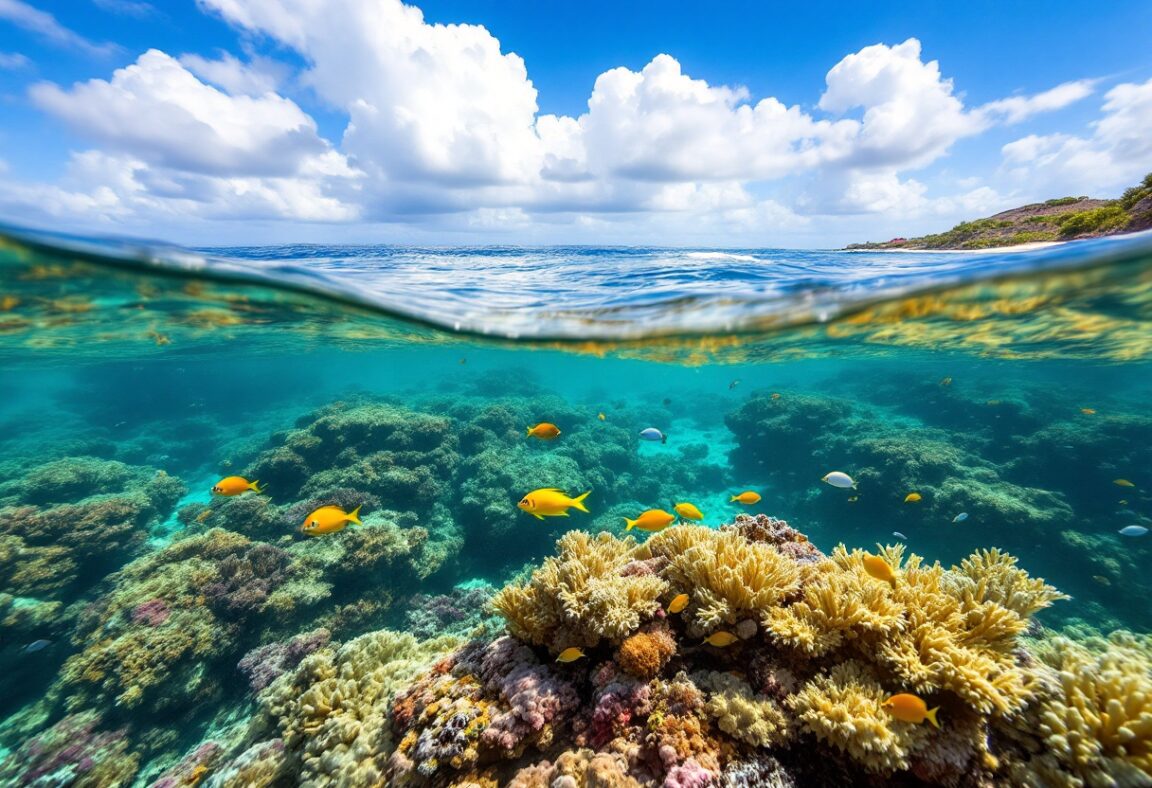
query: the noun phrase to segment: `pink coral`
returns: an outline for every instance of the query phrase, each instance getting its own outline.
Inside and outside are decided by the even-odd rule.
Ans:
[[[131,613],[131,619],[133,623],[141,624],[151,627],[160,626],[170,617],[171,611],[167,603],[162,599],[156,598],[136,606]]]
[[[715,785],[716,773],[703,768],[695,759],[691,758],[682,764],[674,767],[669,771],[663,784],[664,788],[706,788]]]

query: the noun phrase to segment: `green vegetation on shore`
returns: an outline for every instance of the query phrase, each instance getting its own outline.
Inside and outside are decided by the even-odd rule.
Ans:
[[[1119,199],[1105,200],[1086,197],[1062,197],[1024,206],[978,220],[962,222],[948,231],[910,239],[896,238],[889,241],[852,244],[846,248],[859,250],[880,249],[983,249],[1039,242],[1063,241],[1132,232],[1152,228],[1152,172],[1139,184],[1126,190]]]

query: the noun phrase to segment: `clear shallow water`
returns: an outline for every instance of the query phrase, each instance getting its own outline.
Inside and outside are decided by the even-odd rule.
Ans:
[[[949,566],[978,548],[1001,547],[1073,598],[1040,615],[1046,626],[1150,631],[1149,539],[1119,536],[1124,525],[1152,525],[1152,297],[1152,238],[1110,239],[1022,255],[872,254],[786,250],[258,248],[179,252],[76,239],[9,237],[0,246],[0,730],[2,746],[15,749],[69,713],[95,712],[141,755],[130,781],[146,784],[198,741],[251,713],[251,678],[236,665],[251,649],[324,626],[338,642],[382,627],[421,632],[414,599],[480,580],[499,587],[527,564],[538,564],[570,527],[623,533],[623,517],[688,499],[713,527],[748,509],[728,500],[745,488],[764,495],[754,510],[786,519],[822,548],[895,542],[898,531],[914,552]],[[215,527],[283,551],[272,588],[222,590],[197,574],[221,571],[227,557],[160,566],[146,563]],[[303,538],[296,527],[311,505],[363,503],[366,523],[396,543],[368,542],[350,529],[322,542]],[[539,522],[514,507],[523,493],[547,485],[591,494],[588,513]],[[268,483],[268,496],[214,501],[208,487],[233,472]],[[523,430],[541,420],[561,425],[563,436],[552,444],[527,440]],[[849,471],[861,484],[855,496],[819,483],[829,470]],[[165,636],[169,616],[191,635],[188,643]],[[646,426],[666,432],[665,445],[638,441]]]

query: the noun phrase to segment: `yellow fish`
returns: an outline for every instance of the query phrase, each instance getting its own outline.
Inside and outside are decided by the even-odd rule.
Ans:
[[[575,661],[586,656],[582,649],[577,647],[569,647],[561,652],[556,659],[557,662],[566,663],[574,662]]]
[[[260,488],[258,480],[250,482],[243,477],[237,476],[230,476],[222,479],[215,484],[211,489],[212,494],[224,496],[232,496],[239,495],[248,491],[252,491],[258,493],[262,493],[265,488]]]
[[[912,492],[907,495],[904,500],[905,503],[914,502],[918,502],[922,500],[922,496],[916,492]]]
[[[606,417],[604,413],[600,412],[599,414],[598,412],[598,419],[601,421],[605,421]]]
[[[681,593],[672,599],[668,607],[668,613],[675,614],[679,613],[685,609],[689,603],[689,595],[686,593]]]
[[[542,440],[553,440],[561,435],[561,431],[557,426],[551,423],[546,422],[542,422],[533,427],[527,428],[527,437],[535,437]]]
[[[738,637],[728,631],[717,631],[705,638],[703,642],[707,643],[712,646],[721,648],[726,647],[738,641]]]
[[[659,532],[676,520],[676,516],[661,509],[653,509],[643,512],[637,519],[624,518],[627,524],[626,531],[628,531],[635,527],[645,531],[654,532]]]
[[[358,506],[351,513],[347,513],[337,506],[331,505],[319,508],[310,514],[302,525],[301,530],[305,535],[316,536],[339,532],[349,523],[363,525],[358,515],[362,506]]]
[[[1096,415],[1096,410],[1091,408],[1080,408],[1080,412],[1085,415]]]
[[[557,488],[542,488],[526,494],[516,506],[522,510],[540,519],[547,516],[568,516],[568,508],[574,508],[584,512],[588,512],[583,502],[592,491],[587,492],[573,499]]]
[[[896,588],[896,578],[892,568],[882,557],[866,554],[863,560],[863,564],[866,571],[871,577],[888,582],[894,588]]]
[[[682,518],[689,520],[699,521],[704,518],[703,513],[694,505],[690,503],[676,503],[673,510]]]
[[[883,703],[882,707],[888,710],[896,719],[907,722],[920,724],[926,720],[939,729],[940,727],[936,717],[939,707],[928,709],[926,703],[918,696],[908,693],[903,693],[892,696]]]
[[[212,509],[206,509],[202,512],[195,518],[196,522],[201,523],[205,522],[212,514]]]
[[[1120,478],[1121,479],[1116,479],[1112,482],[1116,485],[1124,487],[1135,487],[1136,485],[1132,482],[1126,479]]]
[[[731,497],[730,502],[739,502],[746,505],[753,505],[761,501],[761,496],[757,493],[753,491],[746,491]]]

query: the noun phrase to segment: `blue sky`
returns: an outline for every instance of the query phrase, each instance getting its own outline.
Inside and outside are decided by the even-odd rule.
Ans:
[[[205,243],[328,241],[427,243],[609,243],[738,246],[824,246],[931,231],[1031,200],[1072,193],[1113,196],[1152,169],[1152,3],[1119,1],[1088,11],[1082,3],[839,3],[533,3],[516,0],[429,0],[414,8],[392,0],[211,0],[148,3],[141,0],[0,0],[0,220],[24,225]]]

